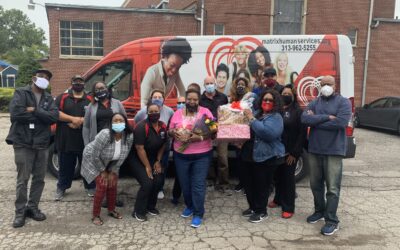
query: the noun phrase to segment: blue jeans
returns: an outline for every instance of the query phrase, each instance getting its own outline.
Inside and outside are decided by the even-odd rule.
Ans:
[[[207,152],[199,154],[183,154],[175,152],[174,157],[178,179],[180,183],[185,203],[188,208],[193,210],[193,215],[197,216],[202,218],[204,214],[204,205],[206,189],[206,179],[210,162],[212,155],[212,151]]]
[[[69,189],[71,187],[74,175],[76,163],[77,163],[77,159],[81,164],[82,160],[82,152],[60,152],[58,153],[59,161],[59,173],[57,187],[58,189],[63,190]],[[83,181],[85,189],[94,189],[95,187],[95,183],[94,181],[89,184],[83,177]]]
[[[326,222],[330,222],[336,224],[340,223],[336,214],[339,201],[340,192],[342,176],[342,156],[321,155],[310,153],[309,158],[310,185],[314,198],[315,212],[323,214]],[[325,199],[325,183],[327,188],[326,197],[326,202]]]

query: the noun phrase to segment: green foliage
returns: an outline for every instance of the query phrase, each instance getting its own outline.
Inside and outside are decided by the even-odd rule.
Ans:
[[[19,87],[24,86],[31,83],[31,79],[37,69],[41,68],[41,65],[35,60],[31,58],[26,58],[19,66],[18,74],[17,76],[16,83],[16,87]]]
[[[8,112],[8,107],[11,100],[13,96],[15,89],[13,88],[0,88],[0,112]]]
[[[35,59],[40,59],[46,56],[48,52],[48,46],[44,43],[45,39],[44,32],[41,28],[36,27],[22,11],[16,9],[4,10],[0,5],[0,59],[10,62],[12,64],[18,65],[28,58]]]

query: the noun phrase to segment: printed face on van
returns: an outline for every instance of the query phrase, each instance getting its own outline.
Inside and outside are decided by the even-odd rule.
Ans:
[[[265,59],[264,55],[260,52],[256,52],[255,55],[256,61],[259,66],[264,66],[265,64]]]
[[[235,57],[238,64],[240,65],[244,65],[246,64],[247,54],[248,53],[242,52],[238,52],[240,53],[235,53]]]
[[[163,59],[163,68],[167,76],[170,77],[176,74],[179,70],[183,62],[183,59],[179,56],[175,54],[171,54],[166,58]]]
[[[221,88],[225,87],[226,84],[228,79],[227,76],[227,72],[223,71],[219,71],[217,76],[216,83],[217,81],[217,85],[220,89]]]
[[[283,71],[285,70],[288,64],[288,59],[286,55],[285,54],[281,54],[278,58],[277,63],[278,70]]]

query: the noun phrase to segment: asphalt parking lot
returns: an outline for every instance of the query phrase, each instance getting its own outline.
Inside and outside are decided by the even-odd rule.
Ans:
[[[92,200],[84,194],[82,181],[76,180],[62,202],[53,201],[56,179],[48,173],[40,207],[49,219],[43,222],[28,220],[23,228],[15,229],[11,226],[14,215],[15,183],[16,175],[12,148],[4,142],[10,125],[8,117],[3,115],[0,119],[0,155],[1,159],[0,182],[0,249],[176,249],[400,249],[400,136],[391,133],[357,128],[355,132],[357,147],[356,158],[344,160],[344,174],[338,215],[341,221],[339,231],[333,237],[323,236],[319,233],[322,222],[314,224],[306,224],[305,219],[313,210],[313,203],[307,177],[297,184],[296,212],[293,218],[287,220],[280,218],[280,209],[269,209],[269,218],[258,224],[251,224],[240,215],[242,210],[247,208],[245,198],[242,193],[234,193],[231,197],[212,190],[208,191],[206,199],[206,211],[204,224],[197,230],[190,227],[190,220],[181,218],[179,215],[183,207],[182,201],[177,207],[169,202],[172,186],[172,180],[167,180],[166,199],[159,201],[158,206],[161,213],[158,217],[149,217],[149,221],[142,224],[130,216],[139,184],[131,178],[123,178],[119,184],[120,198],[125,202],[125,206],[119,210],[125,217],[121,220],[116,220],[106,216],[106,210],[102,210],[105,224],[101,226],[94,226],[90,220],[91,216]]]

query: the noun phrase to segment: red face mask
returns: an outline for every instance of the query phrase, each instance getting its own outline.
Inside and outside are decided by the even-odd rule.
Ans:
[[[275,85],[276,81],[273,79],[265,79],[263,82],[265,86],[271,88]]]
[[[269,112],[273,109],[274,103],[275,102],[267,102],[263,101],[261,106],[263,111],[265,112]]]

